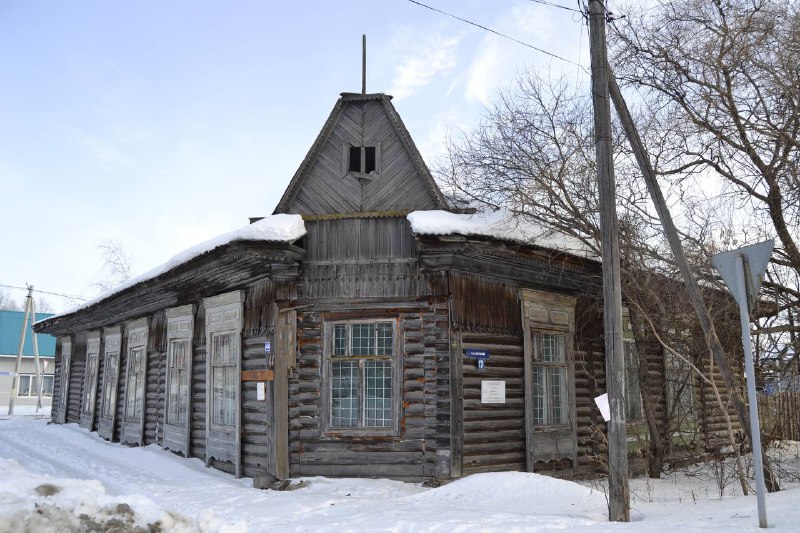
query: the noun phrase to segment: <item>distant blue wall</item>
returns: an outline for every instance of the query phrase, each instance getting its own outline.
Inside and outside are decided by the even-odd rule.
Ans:
[[[20,311],[16,311],[0,310],[0,355],[17,355],[20,334],[24,317],[24,312]],[[56,339],[54,336],[47,334],[37,334],[39,356],[53,357],[55,353]],[[33,333],[30,326],[30,320],[28,320],[26,337],[22,355],[33,356],[33,346],[32,337]],[[36,313],[36,322],[54,315],[46,313]]]

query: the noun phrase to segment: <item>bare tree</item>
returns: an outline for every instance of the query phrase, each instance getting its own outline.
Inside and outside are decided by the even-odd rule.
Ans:
[[[594,134],[589,95],[577,93],[563,80],[545,81],[534,76],[522,76],[513,91],[502,94],[479,128],[450,145],[448,158],[435,167],[435,172],[456,203],[507,210],[542,226],[577,238],[599,255],[599,224],[594,159]],[[682,423],[677,418],[683,414],[674,406],[663,421],[659,412],[666,402],[664,381],[651,379],[646,347],[655,344],[654,337],[675,342],[681,332],[696,327],[696,320],[662,238],[658,223],[650,208],[649,198],[631,158],[621,149],[624,145],[621,131],[617,131],[615,162],[618,186],[624,298],[638,310],[648,314],[646,322],[658,329],[651,336],[650,327],[638,326],[634,330],[640,354],[638,373],[649,440],[648,472],[658,478],[672,446],[672,429]]]
[[[18,303],[14,301],[9,290],[4,288],[0,287],[0,310],[19,310],[21,309]]]
[[[101,271],[104,278],[91,284],[102,292],[110,290],[131,278],[132,255],[124,246],[120,241],[114,239],[110,240],[104,240],[96,247],[101,253],[104,262]]]
[[[720,251],[713,246],[729,246],[773,237],[777,244],[764,288],[775,303],[779,318],[757,323],[761,341],[772,342],[778,352],[789,343],[800,354],[798,343],[800,303],[800,90],[800,4],[773,0],[679,0],[663,4],[638,17],[630,15],[615,24],[614,65],[625,82],[639,89],[652,113],[649,120],[659,127],[649,129],[652,141],[647,146],[656,149],[657,170],[682,190],[685,219],[684,228],[704,254]]]

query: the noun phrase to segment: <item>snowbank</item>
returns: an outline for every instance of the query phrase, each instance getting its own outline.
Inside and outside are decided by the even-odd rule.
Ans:
[[[118,524],[131,531],[138,526],[150,531],[221,533],[312,531],[437,532],[590,530],[595,533],[616,532],[658,533],[663,532],[758,531],[755,496],[736,495],[736,478],[725,479],[729,486],[721,499],[712,471],[674,472],[660,480],[631,479],[632,524],[608,523],[603,484],[594,482],[580,484],[529,473],[512,472],[476,474],[434,489],[385,479],[336,479],[316,477],[292,480],[297,489],[284,492],[254,490],[250,479],[239,479],[207,467],[198,459],[184,459],[155,445],[133,448],[105,441],[75,424],[59,425],[23,418],[0,421],[0,532],[36,532],[105,531]],[[800,521],[799,486],[784,479],[781,493],[767,495],[767,507],[771,533],[795,532]],[[787,447],[782,464],[797,476],[800,464],[800,446]]]
[[[597,260],[596,254],[577,238],[545,228],[531,221],[512,216],[509,212],[501,210],[489,213],[459,214],[436,210],[429,211],[417,211],[410,213],[407,217],[415,234],[428,235],[446,235],[453,234],[482,236],[544,247],[578,256]]]

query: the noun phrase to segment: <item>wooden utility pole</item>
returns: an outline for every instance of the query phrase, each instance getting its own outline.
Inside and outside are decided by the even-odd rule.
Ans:
[[[718,367],[742,426],[746,432],[751,443],[755,443],[752,432],[747,408],[741,395],[729,362],[717,335],[697,282],[684,252],[682,244],[662,192],[656,178],[654,170],[615,78],[609,67],[609,86],[610,94],[630,145],[633,150],[668,241],[676,263],[680,270],[689,296],[689,300],[699,321],[715,363]],[[780,490],[778,479],[771,470],[766,454],[762,453],[764,458],[763,469],[765,482],[769,493]]]
[[[600,212],[603,285],[605,347],[606,367],[606,385],[611,415],[608,424],[609,514],[609,521],[630,521],[625,401],[624,356],[622,322],[620,263],[616,206],[616,191],[613,165],[611,116],[609,96],[609,74],[606,43],[606,10],[603,0],[589,0],[589,15],[592,88]]]

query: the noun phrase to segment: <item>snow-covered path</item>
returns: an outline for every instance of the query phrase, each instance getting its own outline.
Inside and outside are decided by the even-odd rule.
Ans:
[[[697,476],[676,476],[655,482],[633,481],[635,523],[614,525],[605,521],[606,505],[602,490],[533,474],[509,473],[474,475],[435,489],[385,480],[306,478],[304,488],[285,492],[254,490],[250,479],[238,480],[205,466],[199,459],[183,459],[158,447],[132,448],[109,443],[75,425],[48,425],[45,420],[18,419],[0,420],[0,532],[87,531],[98,524],[157,525],[164,531],[244,532],[281,531],[549,531],[558,529],[604,531],[664,531],[675,528],[685,531],[758,531],[754,497],[713,499],[714,490],[698,484]],[[795,488],[767,497],[771,531],[796,531],[800,518],[800,489]]]

